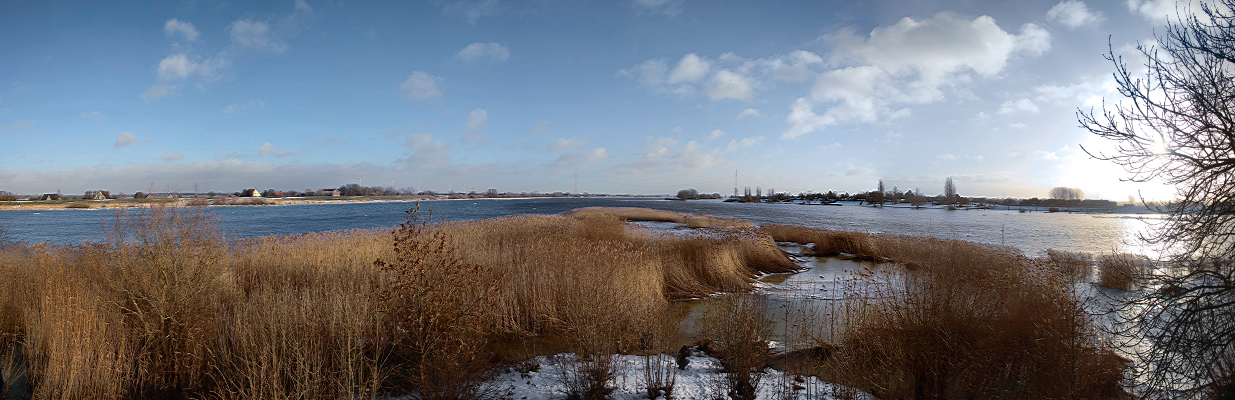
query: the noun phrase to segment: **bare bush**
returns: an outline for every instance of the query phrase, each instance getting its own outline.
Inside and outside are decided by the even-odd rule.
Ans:
[[[1057,269],[1062,274],[1075,282],[1083,281],[1089,276],[1093,268],[1093,254],[1085,252],[1079,252],[1049,249],[1045,251],[1048,259]]]
[[[1152,264],[1146,256],[1124,253],[1119,254],[1107,254],[1098,256],[1097,267],[1099,274],[1099,284],[1108,288],[1120,290],[1131,290],[1138,284],[1147,280]]]

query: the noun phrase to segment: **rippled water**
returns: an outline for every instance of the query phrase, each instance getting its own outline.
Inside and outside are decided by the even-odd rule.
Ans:
[[[493,199],[430,201],[420,203],[421,211],[431,211],[437,220],[467,220],[526,213],[555,214],[581,207],[594,206],[644,207],[741,218],[759,222],[783,223],[831,229],[933,236],[1015,246],[1032,255],[1049,248],[1100,253],[1118,251],[1149,252],[1135,244],[1135,235],[1157,220],[1157,216],[1144,214],[1078,214],[1004,211],[1000,210],[960,210],[889,208],[880,209],[849,204],[842,206],[814,206],[790,204],[725,203],[717,201],[675,201],[616,198],[542,198],[538,199]],[[229,238],[361,228],[393,227],[400,223],[413,202],[383,202],[265,206],[224,206],[208,208]],[[0,210],[0,227],[11,241],[44,242],[68,244],[103,240],[101,225],[114,219],[115,210],[93,209],[64,209],[60,210]]]

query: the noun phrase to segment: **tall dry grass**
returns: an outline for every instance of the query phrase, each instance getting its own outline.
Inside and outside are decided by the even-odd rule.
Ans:
[[[859,232],[841,231],[779,224],[765,223],[759,226],[758,231],[771,237],[775,240],[781,242],[796,242],[804,245],[811,244],[810,255],[821,256],[831,256],[843,253],[868,258],[875,256],[879,252],[869,234]]]
[[[476,390],[455,391],[493,364],[491,342],[502,337],[552,335],[563,338],[579,354],[597,361],[606,354],[637,349],[642,335],[665,326],[652,326],[670,299],[749,289],[757,273],[791,270],[793,264],[770,238],[747,229],[728,228],[661,236],[628,227],[623,218],[607,213],[548,216],[521,216],[390,230],[361,230],[253,238],[230,242],[223,239],[205,209],[159,206],[148,209],[120,211],[108,225],[107,242],[81,245],[5,244],[0,250],[0,358],[11,359],[20,344],[35,398],[317,398],[370,397],[411,392],[431,398],[467,398],[485,395]]]
[[[1143,255],[1124,253],[1106,254],[1097,256],[1097,268],[1099,275],[1099,285],[1109,288],[1120,290],[1131,290],[1140,284],[1146,281],[1153,266],[1151,261]]]
[[[1087,279],[1093,270],[1093,254],[1086,252],[1047,249],[1045,253],[1048,261],[1066,277],[1075,282],[1079,282]]]
[[[846,287],[864,295],[842,302],[843,319],[835,334],[819,333],[816,337],[833,339],[819,348],[831,353],[815,369],[841,382],[870,391],[878,397],[911,398],[984,398],[993,397],[1066,398],[1114,398],[1126,396],[1121,387],[1125,365],[1110,351],[1069,285],[1083,259],[1061,267],[1061,262],[1027,257],[1015,248],[954,240],[897,235],[850,235],[863,238],[866,255],[891,262],[858,273]],[[822,230],[800,230],[790,226],[765,224],[761,229],[778,240],[817,243],[845,235]]]

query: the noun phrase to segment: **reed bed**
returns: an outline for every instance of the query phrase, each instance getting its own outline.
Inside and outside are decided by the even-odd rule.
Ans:
[[[831,354],[816,364],[816,371],[848,385],[863,388],[880,398],[979,398],[1000,397],[1061,398],[1120,398],[1128,395],[1122,390],[1124,361],[1107,348],[1103,339],[1069,287],[1077,268],[1063,269],[1058,260],[1030,258],[1011,247],[952,240],[898,235],[869,235],[765,224],[760,229],[779,241],[814,243],[823,255],[836,251],[834,247],[820,247],[819,243],[837,243],[836,237],[860,237],[864,247],[845,252],[890,261],[854,275],[851,287],[862,286],[875,292],[843,302],[844,324],[834,329],[840,333],[816,335],[832,341],[816,343]]]
[[[1093,272],[1093,254],[1085,252],[1068,251],[1062,250],[1049,249],[1045,251],[1046,258],[1063,274],[1074,282],[1084,281]]]
[[[1151,261],[1146,256],[1126,253],[1118,253],[1114,254],[1105,254],[1097,256],[1097,268],[1099,275],[1099,284],[1105,287],[1118,290],[1131,290],[1145,281],[1153,266]]]
[[[811,245],[809,254],[817,256],[830,256],[842,254],[870,258],[878,253],[870,234],[858,232],[842,231],[779,224],[765,223],[759,226],[758,231],[771,237],[777,242],[793,242],[805,245]]]
[[[2,367],[6,378],[24,367],[35,398],[352,398],[415,392],[425,398],[482,398],[486,394],[473,384],[495,363],[493,343],[499,338],[553,335],[564,338],[583,360],[601,360],[603,355],[640,348],[640,339],[671,324],[661,321],[669,300],[727,291],[748,291],[757,273],[792,271],[794,265],[770,238],[748,229],[728,228],[661,236],[630,228],[621,217],[607,212],[549,216],[520,216],[442,224],[411,224],[396,230],[355,230],[225,241],[204,209],[158,206],[145,210],[121,210],[109,225],[107,242],[69,246],[11,244],[0,246],[0,358],[12,359],[20,347],[25,362]]]

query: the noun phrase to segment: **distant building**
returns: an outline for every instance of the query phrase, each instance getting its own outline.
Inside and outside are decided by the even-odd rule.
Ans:
[[[318,191],[318,195],[321,196],[341,196],[341,192],[337,189],[322,189]]]
[[[241,192],[240,197],[262,197],[261,193],[255,189],[245,189]]]
[[[62,196],[58,193],[50,193],[48,194],[43,194],[40,199],[41,200],[62,200]]]
[[[85,196],[83,196],[83,199],[92,200],[105,200],[111,198],[110,193],[105,190],[98,190],[96,191],[89,191],[85,192]]]

